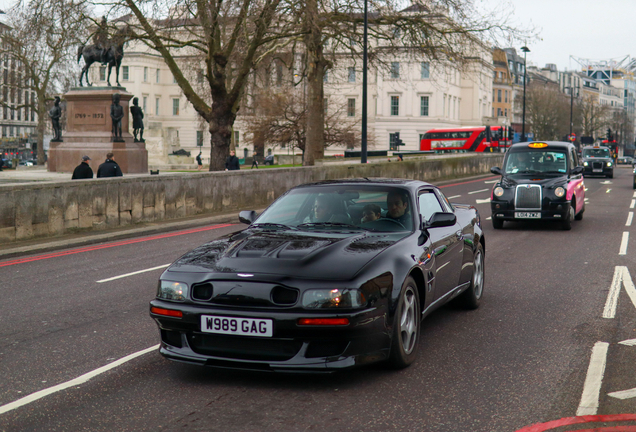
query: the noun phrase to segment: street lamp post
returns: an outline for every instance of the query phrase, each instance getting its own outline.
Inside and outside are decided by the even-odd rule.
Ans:
[[[523,98],[523,103],[522,126],[522,131],[521,142],[526,142],[525,128],[525,124],[526,102],[526,92],[527,70],[527,52],[531,52],[525,45],[521,49],[524,53],[524,75]]]
[[[573,104],[574,92],[574,88],[575,87],[567,86],[563,89],[568,89],[570,93],[571,99],[570,119],[570,126],[569,135],[572,136],[573,130]]]
[[[364,0],[364,19],[363,42],[363,78],[362,101],[362,117],[361,121],[362,125],[361,136],[361,163],[367,163],[367,45],[368,39],[367,35],[368,23],[368,9],[367,0]]]

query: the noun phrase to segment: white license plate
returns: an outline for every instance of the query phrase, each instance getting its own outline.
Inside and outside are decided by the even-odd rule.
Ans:
[[[603,169],[593,169],[593,172],[603,172]]]
[[[269,319],[256,319],[235,317],[202,315],[201,318],[201,332],[243,336],[266,337],[273,337],[273,320]]]
[[[515,212],[515,218],[530,219],[537,219],[541,218],[541,213],[539,212]]]

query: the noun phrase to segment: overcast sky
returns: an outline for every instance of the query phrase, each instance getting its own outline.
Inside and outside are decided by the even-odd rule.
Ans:
[[[514,21],[522,26],[527,22],[538,29],[540,40],[528,41],[528,62],[543,68],[547,62],[556,64],[559,70],[568,69],[579,69],[579,65],[570,58],[570,56],[595,60],[621,59],[627,56],[636,56],[636,0],[474,0],[477,6],[483,4],[489,10],[498,5],[508,5],[514,7]]]

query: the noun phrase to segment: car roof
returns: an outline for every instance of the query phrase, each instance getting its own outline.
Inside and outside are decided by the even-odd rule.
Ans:
[[[294,189],[298,188],[316,186],[353,185],[367,185],[386,186],[390,185],[406,187],[410,189],[414,189],[423,186],[434,186],[432,184],[418,180],[408,179],[382,178],[354,178],[350,179],[346,179],[326,180],[318,182],[304,184],[294,187]]]
[[[564,150],[564,151],[575,147],[572,143],[556,141],[530,141],[528,142],[523,142],[514,144],[510,147],[508,151],[512,151],[512,152],[524,150],[528,149],[529,144],[534,143],[544,143],[549,146],[539,149],[532,149],[535,150],[543,150],[547,149],[558,150]]]

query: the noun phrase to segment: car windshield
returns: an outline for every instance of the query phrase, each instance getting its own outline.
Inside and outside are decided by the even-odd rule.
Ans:
[[[506,174],[558,173],[567,173],[567,162],[566,153],[559,151],[547,150],[545,151],[528,151],[512,152],[508,154],[505,163],[504,170]]]
[[[264,211],[251,226],[252,228],[277,229],[289,228],[296,230],[317,231],[321,230],[336,231],[412,231],[413,225],[412,208],[410,194],[404,189],[390,186],[372,185],[330,185],[304,187],[292,190],[280,198]]]
[[[605,148],[591,148],[589,149],[584,149],[583,152],[583,157],[592,158],[609,158],[610,156],[609,149]]]

